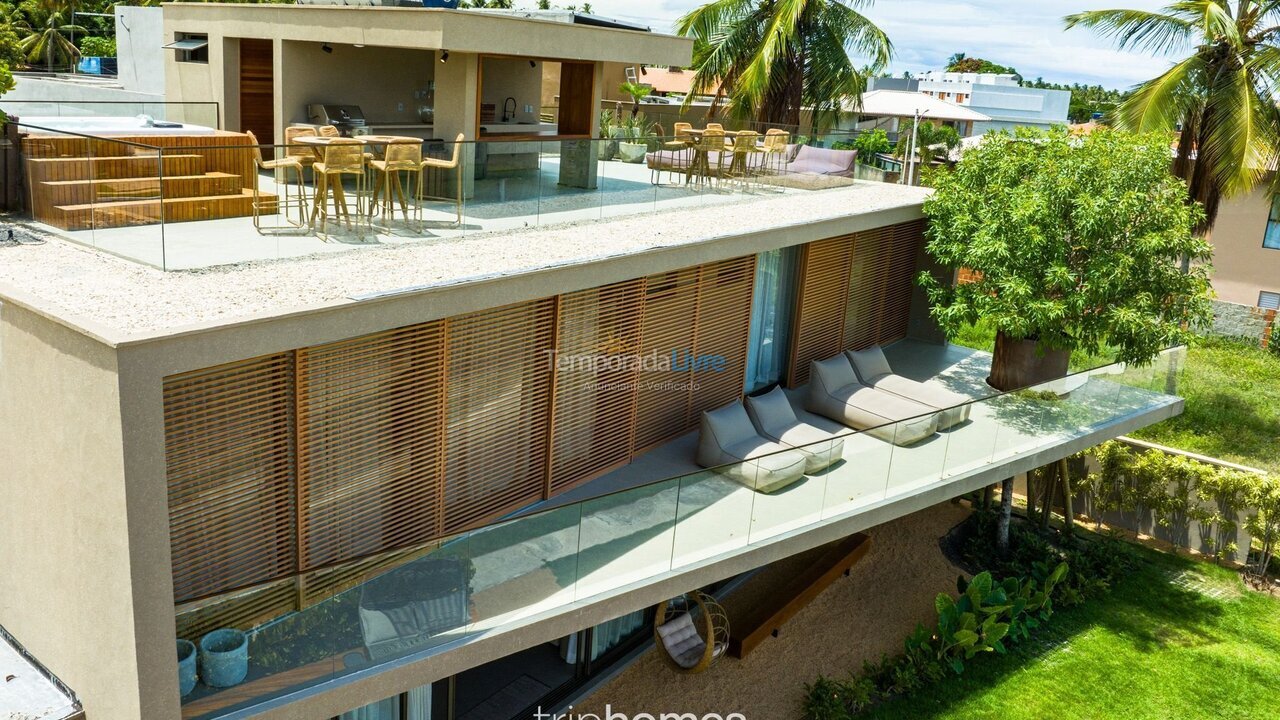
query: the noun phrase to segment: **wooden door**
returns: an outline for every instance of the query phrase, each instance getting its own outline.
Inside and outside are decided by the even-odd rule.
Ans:
[[[241,38],[239,42],[239,127],[241,131],[252,131],[262,145],[275,144],[273,48],[272,40]],[[271,153],[264,152],[268,157]]]

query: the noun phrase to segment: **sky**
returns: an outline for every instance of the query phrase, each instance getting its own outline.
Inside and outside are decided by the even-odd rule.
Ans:
[[[1118,52],[1087,29],[1063,30],[1062,17],[1083,10],[1113,8],[1156,10],[1167,4],[1168,0],[989,0],[879,0],[861,11],[886,31],[896,47],[892,74],[942,68],[950,54],[961,52],[1015,68],[1027,79],[1042,77],[1049,82],[1098,84],[1123,90],[1159,74],[1170,65],[1169,60],[1140,53]],[[668,33],[677,18],[707,0],[590,0],[595,14],[640,22]]]

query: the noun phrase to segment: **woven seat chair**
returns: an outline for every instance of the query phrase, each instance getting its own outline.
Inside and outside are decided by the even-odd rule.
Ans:
[[[423,161],[421,144],[413,141],[387,144],[383,159],[372,160],[369,165],[374,177],[373,195],[370,202],[370,212],[375,208],[381,196],[383,211],[388,221],[394,219],[395,201],[398,197],[405,222],[409,221],[409,208],[407,187],[415,187],[421,183]],[[414,185],[407,184],[411,181],[415,181]],[[400,181],[403,174],[404,182]]]
[[[273,175],[278,173],[280,182],[284,192],[264,202],[260,187],[260,178],[255,174],[252,187],[253,195],[252,207],[254,228],[261,234],[266,230],[274,230],[304,227],[307,223],[306,215],[307,197],[303,177],[304,166],[298,159],[287,155],[279,159],[265,160],[256,136],[250,131],[245,131],[251,143],[255,167],[260,171],[271,171]],[[266,209],[267,214],[283,214],[289,225],[264,227],[261,223],[261,216]],[[297,221],[289,220],[289,213],[296,210],[297,214]],[[291,171],[294,178],[288,177]]]
[[[417,189],[416,217],[421,228],[422,216],[422,205],[424,201],[451,201],[455,203],[456,213],[456,224],[462,225],[463,185],[463,170],[461,166],[461,154],[465,136],[460,132],[455,139],[451,160],[428,158],[422,160]],[[454,174],[455,195],[451,197],[440,195],[433,195],[428,192],[428,180],[430,173],[427,171],[434,171],[441,178],[440,187],[444,186],[444,176],[451,170]]]
[[[686,151],[694,145],[696,140],[691,131],[692,125],[686,122],[676,122],[673,127],[674,138],[663,143],[659,153],[664,151],[670,155]],[[664,169],[661,165],[653,170],[652,183],[656,185],[661,182],[661,174]],[[675,163],[666,163],[665,171],[672,178],[677,171]],[[663,134],[659,131],[658,135],[662,138]]]
[[[340,137],[340,133],[336,126],[330,125],[323,125],[318,128],[318,135],[322,137]]]
[[[723,159],[725,155],[725,137],[722,130],[709,129],[703,132],[701,136],[694,145],[695,155],[687,171],[686,182],[692,180],[700,184],[720,178],[724,172]]]
[[[368,219],[363,210],[364,196],[367,180],[363,144],[354,139],[336,138],[324,147],[323,160],[314,164],[313,169],[317,184],[316,208],[318,216],[320,235],[326,235],[329,214],[328,203],[331,196],[334,206],[334,214],[344,220],[348,228],[353,227],[348,198],[342,184],[344,177],[353,177],[355,182],[356,208],[355,228],[364,228]]]
[[[764,167],[771,174],[780,174],[784,171],[787,160],[788,145],[790,141],[790,132],[774,128],[766,131],[763,149],[766,155]]]
[[[318,133],[316,129],[305,127],[287,127],[285,132],[286,157],[295,158],[303,165],[304,169],[309,169],[318,159],[313,146],[295,143],[296,139],[302,137],[315,137]]]
[[[671,669],[683,674],[694,674],[706,671],[727,652],[730,635],[730,628],[728,616],[716,600],[702,591],[695,591],[686,596],[692,601],[692,607],[686,602],[680,603],[665,601],[658,607],[654,621],[654,635],[659,654]]]
[[[763,150],[756,145],[759,134],[754,131],[739,131],[733,139],[731,161],[727,170],[727,176],[749,188],[751,178],[759,169],[758,156],[763,155]]]

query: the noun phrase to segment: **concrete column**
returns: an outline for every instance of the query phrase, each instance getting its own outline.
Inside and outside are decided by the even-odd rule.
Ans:
[[[451,143],[460,132],[467,140],[474,140],[478,121],[480,82],[480,70],[479,57],[474,54],[452,52],[447,62],[439,62],[443,55],[442,51],[436,53],[435,79],[436,85],[433,135]],[[464,176],[463,185],[465,197],[473,197],[475,172],[475,144],[469,143],[463,147],[462,161]]]
[[[604,63],[596,62],[594,66],[592,97],[591,139],[565,141],[561,142],[559,184],[571,187],[595,189],[597,185],[599,162],[598,156],[600,143],[593,141],[599,137],[600,129],[599,109],[603,95],[604,75]]]

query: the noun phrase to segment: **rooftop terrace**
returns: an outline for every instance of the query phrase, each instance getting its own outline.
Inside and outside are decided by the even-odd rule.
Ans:
[[[66,239],[49,228],[37,227],[48,243],[0,246],[0,293],[114,342],[360,301],[384,295],[433,290],[521,275],[548,288],[547,294],[609,282],[610,271],[622,278],[697,264],[716,251],[716,245],[731,239],[738,254],[747,254],[917,218],[927,189],[851,180],[847,186],[831,189],[715,197],[715,202],[689,201],[631,209],[630,215],[571,217],[533,228],[518,216],[455,235],[355,246],[331,242],[316,253],[279,260],[261,259],[190,271],[167,272],[95,250],[91,245]],[[252,242],[273,248],[284,238],[259,236],[246,219],[173,224],[165,242],[175,246],[200,233],[219,233],[227,243]],[[595,266],[589,277],[564,274],[588,265]],[[152,227],[118,229],[143,237]]]

